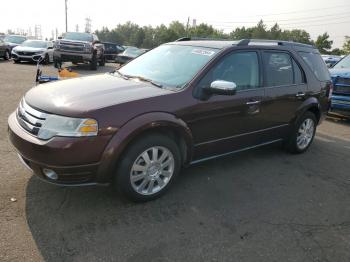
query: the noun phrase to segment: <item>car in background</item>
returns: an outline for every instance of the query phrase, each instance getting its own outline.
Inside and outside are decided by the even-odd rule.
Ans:
[[[75,32],[67,32],[62,35],[55,43],[54,50],[54,57],[55,67],[59,67],[62,62],[72,62],[73,64],[84,63],[90,63],[90,70],[97,70],[97,65],[104,66],[105,64],[104,52],[105,50],[104,46],[98,39],[97,35],[89,33]]]
[[[51,62],[53,62],[53,44],[51,41],[33,40],[25,40],[21,45],[17,46],[12,49],[11,55],[15,63],[20,63],[18,62],[24,61],[37,62],[40,58],[44,58],[44,63],[47,64]]]
[[[104,57],[105,55],[105,60],[110,61],[115,61],[116,58],[118,54],[123,52],[125,49],[124,47],[115,43],[107,42],[103,42],[105,48]]]
[[[147,49],[142,49],[135,47],[127,47],[124,52],[123,51],[120,55],[119,53],[115,59],[115,62],[119,64],[124,64],[130,61],[144,53],[147,52]]]
[[[0,35],[0,40],[3,40],[5,37],[5,35]]]
[[[0,40],[0,57],[4,59],[4,60],[8,60],[10,59],[10,55],[11,49],[10,45],[5,42],[1,39]]]
[[[341,56],[331,55],[321,55],[322,58],[326,64],[329,68],[333,66],[335,64],[343,58]]]
[[[6,35],[3,40],[7,43],[8,43],[11,49],[10,50],[10,51],[15,47],[23,43],[23,42],[27,40],[27,38],[26,36],[18,35]]]
[[[331,97],[331,103],[330,112],[339,113],[346,116],[350,116],[350,54],[338,62],[333,67],[329,69],[333,83],[333,93]]]

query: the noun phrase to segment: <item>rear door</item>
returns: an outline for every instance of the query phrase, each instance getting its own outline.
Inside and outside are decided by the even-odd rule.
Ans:
[[[307,96],[307,87],[305,75],[300,66],[292,56],[287,52],[274,50],[262,51],[262,56],[264,71],[264,83],[266,99],[262,109],[270,127],[278,128],[284,136],[288,130],[288,125],[295,118],[296,112]]]

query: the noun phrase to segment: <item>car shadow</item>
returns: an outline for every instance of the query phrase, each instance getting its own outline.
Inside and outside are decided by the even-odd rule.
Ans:
[[[327,120],[328,120],[335,123],[342,124],[348,126],[350,126],[350,117],[348,116],[341,115],[339,114],[332,113],[327,116]]]
[[[256,234],[255,242],[245,242],[253,250],[260,245],[280,245],[284,241],[271,238],[267,244],[261,230],[270,235],[274,229],[260,221],[283,221],[305,218],[305,223],[314,223],[325,213],[313,212],[312,200],[327,196],[327,189],[323,188],[324,184],[309,180],[317,175],[311,171],[320,167],[313,159],[320,156],[319,151],[327,145],[322,141],[317,141],[306,155],[291,155],[281,152],[279,145],[270,146],[203,163],[184,169],[172,188],[161,198],[150,202],[139,204],[130,202],[120,197],[109,187],[64,188],[47,184],[34,177],[30,177],[26,190],[26,216],[28,225],[38,248],[45,261],[199,261],[198,252],[207,254],[210,259],[218,255],[224,242],[239,246],[243,239]],[[326,164],[331,169],[335,169],[331,164]],[[304,212],[308,212],[307,218],[303,217]]]
[[[89,64],[79,64],[75,65],[71,63],[63,63],[62,66],[62,68],[67,67],[71,68],[73,71],[77,72],[81,75],[89,75],[99,73],[105,73],[113,71],[117,68],[117,65],[112,63],[106,63],[105,66],[99,66],[98,65],[97,70],[91,70],[89,66]]]

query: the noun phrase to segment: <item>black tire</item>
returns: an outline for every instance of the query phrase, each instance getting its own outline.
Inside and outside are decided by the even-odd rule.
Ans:
[[[317,120],[315,114],[309,111],[307,111],[298,119],[294,125],[291,133],[288,139],[286,140],[285,145],[285,149],[289,152],[294,154],[298,154],[303,153],[308,150],[313,141],[316,131],[317,124]],[[307,119],[311,120],[313,123],[313,130],[312,134],[311,139],[307,144],[305,147],[300,147],[297,142],[299,134],[299,129],[300,129],[302,125]]]
[[[50,63],[50,59],[48,54],[46,54],[44,59],[43,63],[47,65]]]
[[[98,60],[97,62],[97,56],[95,52],[92,57],[92,59],[90,63],[90,70],[97,70],[97,64]]]
[[[101,58],[99,62],[100,67],[101,66],[105,66],[105,62],[106,60],[104,54],[103,55],[102,53]]]
[[[54,67],[57,68],[61,68],[61,64],[62,64],[60,60],[56,59],[54,59]]]
[[[159,197],[163,194],[170,188],[177,176],[181,168],[181,158],[179,149],[175,141],[164,135],[158,134],[149,134],[133,142],[127,149],[119,161],[116,170],[116,175],[113,182],[114,187],[124,196],[130,200],[137,202],[143,202],[153,200]],[[131,171],[135,161],[138,160],[141,154],[152,147],[159,147],[170,151],[173,157],[173,172],[168,181],[159,191],[147,195],[137,192],[134,188],[131,181]],[[150,181],[150,176],[147,174],[144,179],[139,180],[141,185],[145,180]],[[146,182],[148,190],[150,186],[150,182]],[[159,157],[165,152],[159,152]],[[159,183],[154,181],[153,184],[159,185]]]
[[[73,65],[78,65],[78,62],[72,62]]]
[[[19,59],[14,59],[14,61],[13,59],[14,63],[20,63],[22,61]]]
[[[4,54],[4,58],[3,56],[4,60],[9,60],[10,58],[10,51],[8,50],[6,50]]]

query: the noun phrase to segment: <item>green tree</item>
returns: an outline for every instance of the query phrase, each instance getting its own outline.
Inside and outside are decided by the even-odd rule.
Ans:
[[[350,54],[350,38],[349,36],[345,36],[345,43],[343,45],[343,50],[346,54]]]
[[[328,54],[332,46],[333,42],[332,40],[329,40],[329,36],[327,32],[326,32],[322,35],[320,35],[318,36],[316,42],[315,40],[315,45],[319,50],[322,54]]]

